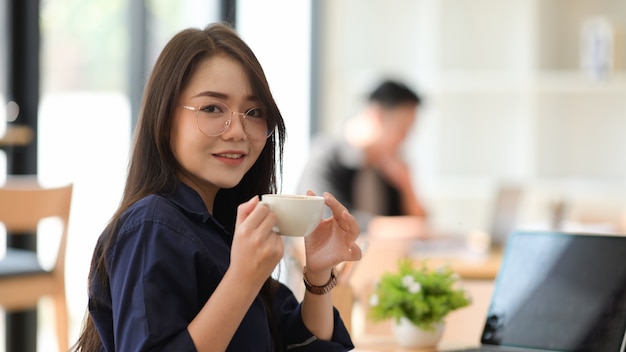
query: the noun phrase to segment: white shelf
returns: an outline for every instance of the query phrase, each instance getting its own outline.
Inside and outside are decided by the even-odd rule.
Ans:
[[[558,93],[599,93],[622,92],[626,95],[626,72],[616,72],[609,74],[606,78],[600,79],[595,79],[580,71],[549,71],[540,73],[533,82],[534,89],[541,92]]]
[[[502,71],[472,71],[459,70],[440,72],[428,86],[437,94],[456,93],[467,93],[471,94],[480,93],[507,92],[525,92],[529,91],[543,93],[595,93],[626,92],[626,72],[614,72],[602,79],[595,79],[588,76],[584,71],[548,71],[517,73]]]

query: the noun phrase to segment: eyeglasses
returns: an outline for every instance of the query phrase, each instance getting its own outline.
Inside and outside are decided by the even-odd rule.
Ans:
[[[214,137],[221,135],[229,128],[232,122],[232,116],[237,115],[243,117],[243,124],[246,135],[251,139],[266,139],[273,133],[274,127],[268,123],[265,109],[259,107],[248,109],[245,113],[231,111],[227,105],[218,102],[214,102],[196,107],[185,105],[179,105],[180,108],[196,112],[196,118],[198,127],[201,132],[207,136]]]

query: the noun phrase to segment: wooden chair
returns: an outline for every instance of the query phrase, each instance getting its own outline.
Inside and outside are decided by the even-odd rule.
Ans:
[[[73,185],[51,188],[40,187],[35,181],[31,183],[8,184],[0,189],[0,222],[4,224],[8,233],[12,235],[27,234],[36,234],[40,220],[53,217],[59,218],[62,222],[62,231],[55,262],[51,270],[44,269],[39,262],[36,251],[32,251],[8,248],[5,256],[0,261],[0,305],[7,311],[17,311],[37,307],[40,298],[46,296],[52,298],[56,314],[56,329],[58,341],[59,351],[65,351],[69,350],[68,323],[68,312],[65,287],[65,258],[68,224]]]

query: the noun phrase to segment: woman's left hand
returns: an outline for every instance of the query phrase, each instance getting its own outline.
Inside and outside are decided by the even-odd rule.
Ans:
[[[326,192],[322,195],[325,199],[325,204],[332,210],[332,217],[322,220],[318,226],[312,233],[305,237],[305,247],[307,271],[312,273],[323,272],[329,272],[329,270],[344,261],[353,261],[360,260],[362,255],[360,247],[355,242],[358,237],[360,232],[360,228],[356,220],[340,202],[334,196]],[[308,191],[307,195],[315,195],[312,191]]]

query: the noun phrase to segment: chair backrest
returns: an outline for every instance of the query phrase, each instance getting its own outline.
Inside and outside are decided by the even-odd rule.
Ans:
[[[64,272],[65,253],[73,184],[57,187],[42,187],[35,182],[12,185],[8,184],[0,188],[0,222],[4,224],[8,233],[17,235],[21,234],[36,233],[39,224],[42,219],[53,217],[59,218],[62,222],[62,230],[58,252],[54,270]]]

